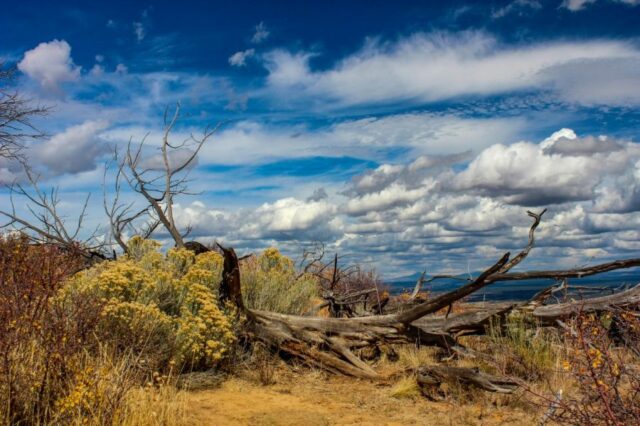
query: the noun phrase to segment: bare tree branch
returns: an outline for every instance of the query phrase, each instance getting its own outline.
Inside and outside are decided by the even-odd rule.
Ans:
[[[177,247],[184,247],[184,240],[191,232],[191,225],[182,232],[178,229],[174,212],[175,197],[182,195],[190,195],[187,189],[188,177],[188,168],[193,165],[202,147],[219,128],[220,124],[212,128],[207,127],[200,138],[193,135],[177,144],[171,143],[170,137],[180,117],[181,105],[177,103],[172,115],[168,115],[169,109],[165,110],[164,119],[164,127],[160,150],[162,168],[159,170],[151,165],[145,165],[143,159],[143,150],[148,136],[147,134],[135,148],[130,140],[122,157],[119,161],[114,185],[116,194],[109,204],[105,198],[105,211],[110,219],[112,234],[122,249],[127,250],[122,236],[125,229],[147,237],[161,224],[171,236]],[[120,179],[124,179],[132,190],[144,197],[146,204],[144,208],[135,210],[132,204],[123,204],[119,202],[121,188]],[[147,219],[145,230],[136,230],[134,223],[143,217]],[[187,156],[180,160],[176,154],[188,152]]]

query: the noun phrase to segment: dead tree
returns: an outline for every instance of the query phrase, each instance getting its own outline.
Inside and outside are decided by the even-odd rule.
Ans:
[[[25,139],[31,139],[40,138],[45,135],[35,127],[31,120],[35,117],[46,115],[48,111],[48,108],[36,105],[35,106],[16,91],[11,89],[11,84],[13,80],[14,74],[13,70],[4,69],[4,64],[0,62],[0,158],[4,158],[12,160],[24,161],[23,154]]]
[[[465,350],[455,339],[459,333],[477,330],[492,317],[505,314],[515,307],[510,305],[487,311],[441,317],[427,317],[447,307],[478,290],[497,281],[542,277],[553,278],[568,276],[578,276],[640,265],[640,259],[633,259],[605,264],[577,270],[565,271],[539,271],[528,273],[509,273],[510,270],[527,257],[535,242],[535,232],[545,211],[538,214],[528,212],[534,221],[530,228],[528,245],[512,259],[508,252],[472,281],[450,292],[434,297],[406,310],[392,314],[350,318],[331,318],[303,317],[249,309],[241,303],[238,260],[232,249],[223,249],[225,260],[221,295],[222,299],[233,301],[246,319],[244,330],[248,337],[268,345],[281,353],[298,358],[309,364],[335,373],[364,378],[377,379],[382,378],[371,366],[356,355],[357,350],[385,343],[408,343],[439,346],[453,352]],[[512,382],[507,383],[475,370],[463,369],[456,370],[430,369],[429,376],[455,376],[462,380],[498,392],[508,391],[514,387]]]
[[[614,310],[616,308],[637,308],[640,304],[640,284],[628,290],[606,296],[596,297],[580,300],[575,300],[567,302],[536,307],[533,311],[533,316],[538,319],[546,323],[550,323],[572,316],[582,313],[601,312]]]
[[[304,274],[313,274],[318,280],[324,302],[315,308],[313,314],[327,306],[330,317],[336,318],[345,317],[349,318],[374,314],[382,314],[385,307],[390,300],[388,294],[383,291],[382,284],[374,270],[364,270],[357,265],[340,266],[337,252],[329,262],[323,260],[326,254],[324,245],[319,242],[315,242],[310,250],[304,250],[299,266],[301,272],[298,277]]]
[[[10,200],[11,210],[0,210],[0,215],[5,216],[9,221],[0,227],[17,231],[29,236],[32,241],[39,244],[53,244],[68,252],[76,253],[91,261],[107,259],[106,243],[98,238],[99,228],[89,234],[81,236],[87,208],[89,201],[89,195],[85,200],[78,215],[72,220],[64,216],[59,209],[60,200],[57,188],[53,188],[49,191],[45,191],[40,188],[37,177],[25,166],[25,173],[30,184],[31,188],[18,183],[10,186]],[[17,212],[14,199],[16,195],[26,200],[30,218]]]
[[[165,125],[158,155],[154,157],[145,155],[146,136],[135,148],[130,140],[123,154],[114,153],[116,168],[113,199],[109,199],[105,190],[102,204],[109,221],[109,235],[126,254],[126,234],[148,238],[161,224],[179,247],[185,247],[184,237],[190,233],[189,227],[182,233],[177,227],[173,212],[175,197],[188,194],[189,170],[205,142],[211,138],[219,126],[207,128],[199,138],[192,134],[181,142],[173,143],[170,137],[180,115],[180,107],[178,103],[170,119],[165,112]],[[56,245],[67,250],[73,250],[91,260],[115,257],[115,250],[108,254],[113,242],[104,238],[105,229],[96,229],[88,235],[84,233],[83,226],[89,201],[87,197],[74,224],[62,215],[58,208],[60,201],[58,190],[43,191],[38,184],[38,179],[25,163],[24,170],[32,189],[18,183],[11,186],[11,210],[0,210],[0,214],[10,220],[1,227],[24,232],[36,242]],[[145,203],[141,206],[135,202],[126,203],[121,199],[123,182],[127,183],[134,192],[143,196]],[[25,199],[31,217],[16,210],[14,200],[16,195]],[[105,169],[104,183],[106,187],[107,173]],[[0,137],[4,130],[0,127]]]
[[[170,118],[165,111],[163,134],[158,155],[149,157],[144,154],[147,135],[135,146],[130,140],[123,155],[119,156],[117,151],[114,156],[117,166],[114,184],[115,194],[113,200],[108,200],[105,192],[104,207],[110,222],[111,233],[119,246],[126,252],[127,248],[124,236],[125,231],[148,238],[160,224],[169,234],[177,247],[185,247],[184,239],[191,231],[189,226],[183,233],[178,229],[174,215],[174,205],[176,197],[189,194],[187,187],[189,180],[189,168],[194,166],[198,154],[203,146],[219,128],[220,124],[214,127],[207,127],[199,137],[192,134],[180,142],[175,143],[171,141],[171,135],[180,116],[180,105],[179,102]],[[121,191],[121,180],[125,180],[134,192],[143,196],[145,201],[143,207],[135,209],[136,203],[124,203],[120,201]]]

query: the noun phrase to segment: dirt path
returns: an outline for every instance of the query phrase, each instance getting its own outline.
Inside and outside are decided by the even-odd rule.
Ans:
[[[216,389],[190,392],[187,401],[188,412],[194,423],[202,425],[405,425],[516,425],[533,424],[531,416],[514,407],[496,407],[491,404],[458,404],[428,401],[423,398],[395,398],[391,396],[390,385],[383,385],[339,377],[325,376],[317,372],[280,378],[275,385],[263,386],[250,379],[230,379]]]

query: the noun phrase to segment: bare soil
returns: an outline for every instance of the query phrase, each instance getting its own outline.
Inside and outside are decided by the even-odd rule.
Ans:
[[[477,401],[454,401],[434,402],[421,397],[396,398],[391,395],[392,383],[375,383],[370,381],[327,375],[321,372],[305,370],[296,371],[278,371],[275,383],[271,385],[262,385],[249,373],[244,377],[228,379],[215,389],[192,391],[187,395],[187,411],[193,424],[202,425],[417,425],[526,425],[535,424],[535,415],[512,401],[506,404],[498,397],[486,396]]]

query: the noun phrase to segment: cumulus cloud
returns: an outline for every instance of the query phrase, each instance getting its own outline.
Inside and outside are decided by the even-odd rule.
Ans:
[[[284,50],[276,50],[264,55],[264,64],[269,73],[267,80],[269,86],[277,93],[289,91],[304,99],[303,95],[338,103],[343,106],[350,105],[403,102],[432,102],[464,96],[484,96],[536,89],[553,92],[571,102],[580,100],[571,98],[571,94],[584,92],[588,86],[593,88],[593,79],[603,80],[603,74],[598,69],[616,69],[610,65],[627,64],[619,72],[631,76],[631,80],[612,78],[618,86],[627,88],[635,93],[639,74],[631,65],[640,58],[640,51],[631,44],[617,41],[597,41],[540,43],[525,47],[507,47],[483,32],[464,32],[457,34],[444,33],[416,34],[390,44],[370,39],[361,50],[341,60],[328,70],[313,70],[309,62],[313,52],[291,52]],[[607,97],[606,102],[629,101],[621,88]],[[567,78],[574,70],[577,74],[573,80]],[[632,100],[639,100],[634,93]]]
[[[167,153],[168,160],[170,167],[175,168],[187,162],[193,156],[194,152],[192,149],[181,149],[173,150]],[[166,169],[165,167],[163,155],[159,153],[145,158],[140,163],[140,169],[145,170],[158,171]],[[198,163],[197,157],[190,162],[188,167],[189,169],[197,167]]]
[[[41,43],[33,49],[25,52],[23,59],[18,64],[18,69],[26,74],[32,79],[38,82],[42,88],[51,93],[61,94],[61,83],[76,81],[80,75],[80,68],[74,64],[71,55],[71,47],[66,41],[62,40],[52,40],[54,41]]]
[[[319,188],[315,190],[311,196],[307,198],[307,202],[313,201],[315,202],[327,199],[328,195],[325,189],[323,188]]]
[[[345,206],[345,212],[351,215],[361,215],[376,211],[390,209],[388,208],[409,204],[425,197],[431,190],[435,188],[436,182],[432,179],[421,182],[422,184],[414,188],[408,188],[407,186],[394,182],[379,191],[367,193],[355,198],[350,199]]]
[[[325,223],[336,211],[336,207],[324,200],[314,201],[303,201],[292,198],[285,198],[272,203],[266,203],[255,210],[255,217],[257,218],[258,232],[281,233],[285,233],[309,229],[314,225]]]
[[[10,185],[17,181],[21,181],[26,177],[24,173],[22,165],[17,161],[16,161],[0,156],[0,185]]]
[[[373,170],[364,173],[353,178],[352,186],[344,193],[349,195],[351,194],[360,196],[380,191],[386,188],[393,183],[399,184],[406,188],[413,188],[422,186],[424,179],[440,174],[449,167],[456,163],[460,163],[470,158],[470,152],[463,152],[463,153],[444,156],[421,156],[414,161],[407,165],[396,165],[384,164]]]
[[[580,141],[571,130],[566,129],[556,133],[539,145],[527,142],[520,142],[507,146],[498,144],[490,147],[482,152],[469,164],[468,168],[455,177],[454,188],[476,191],[481,194],[500,198],[509,203],[523,205],[541,205],[574,201],[593,200],[596,187],[607,177],[624,174],[632,164],[630,160],[640,154],[639,146],[627,142],[625,149],[618,143],[605,139],[588,138]]]
[[[110,151],[108,144],[100,138],[99,133],[107,128],[108,122],[101,120],[92,120],[69,128],[62,132],[55,135],[47,141],[32,147],[32,156],[54,174],[77,173],[95,169],[97,160],[104,154]]]
[[[239,51],[230,56],[228,60],[229,64],[233,66],[239,67],[246,66],[246,62],[249,58],[253,57],[255,53],[255,49],[248,49],[243,51]]]
[[[542,148],[545,155],[550,155],[557,154],[565,156],[591,156],[595,154],[604,154],[622,150],[624,147],[617,141],[605,136],[596,137],[592,136],[588,136],[583,138],[561,136]]]
[[[103,66],[99,64],[94,64],[89,73],[90,73],[90,75],[97,77],[104,75],[105,70]]]
[[[572,129],[561,129],[539,143],[519,142],[509,145],[495,144],[475,154],[421,156],[408,163],[385,164],[356,176],[342,192],[328,192],[323,189],[310,189],[308,198],[287,197],[229,213],[198,202],[177,210],[184,226],[191,225],[196,236],[206,239],[215,237],[232,243],[239,249],[251,250],[276,244],[296,256],[301,249],[290,242],[323,241],[329,251],[337,250],[359,262],[380,265],[383,272],[414,271],[420,264],[434,272],[460,272],[467,268],[472,271],[485,267],[507,250],[516,250],[526,243],[529,222],[523,204],[534,210],[550,207],[539,230],[539,246],[545,249],[536,252],[528,262],[531,268],[571,267],[597,255],[601,260],[611,259],[621,252],[640,249],[638,227],[640,223],[640,151],[634,142],[605,137],[579,136]],[[461,171],[460,162],[470,165]],[[438,259],[425,265],[425,259]]]

